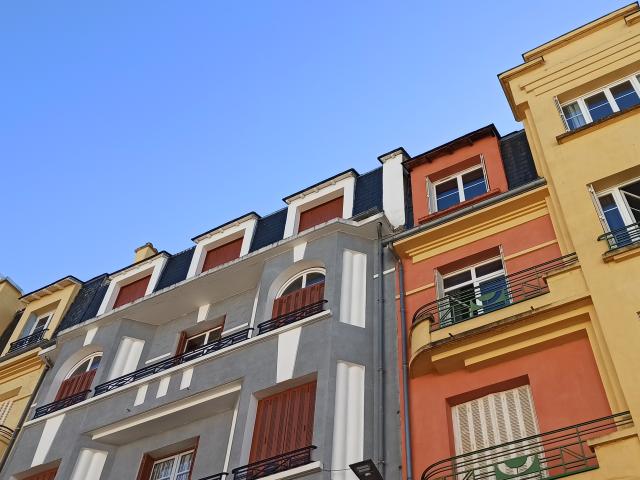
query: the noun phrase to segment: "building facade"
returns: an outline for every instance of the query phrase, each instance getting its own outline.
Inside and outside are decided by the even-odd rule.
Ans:
[[[84,283],[58,329],[55,343],[43,356],[51,364],[2,474],[10,479],[137,480],[332,478],[354,478],[348,464],[371,458],[392,477],[400,466],[397,378],[395,348],[396,326],[393,302],[383,303],[380,296],[394,290],[393,257],[382,252],[380,238],[405,223],[404,176],[401,162],[392,160],[365,175],[349,170],[285,198],[285,209],[263,217],[252,212],[193,238],[195,246],[177,254],[157,251],[149,243],[137,250],[134,264]]]

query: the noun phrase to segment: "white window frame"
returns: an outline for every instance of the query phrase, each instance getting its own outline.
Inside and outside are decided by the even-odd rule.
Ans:
[[[302,285],[301,289],[306,288],[306,282],[308,274],[313,273],[318,273],[324,275],[326,281],[326,271],[324,268],[314,267],[300,272],[291,278],[280,287],[276,296],[275,299],[282,297],[283,293],[291,284],[297,280],[302,277]]]
[[[427,190],[429,195],[433,200],[429,202],[430,213],[434,213],[439,211],[437,204],[437,199],[436,190],[437,186],[452,180],[452,179],[456,179],[458,193],[460,200],[458,204],[460,204],[466,201],[464,190],[464,185],[461,177],[473,171],[480,170],[482,173],[486,191],[485,193],[489,191],[489,185],[483,160],[481,162],[474,166],[458,172],[436,181],[430,181],[427,178]],[[431,208],[435,209],[431,212]]]
[[[570,104],[577,103],[585,121],[585,126],[594,122],[585,101],[585,99],[602,92],[608,100],[608,102],[614,113],[620,112],[620,109],[615,101],[610,89],[619,85],[625,82],[630,81],[637,95],[640,97],[640,72],[637,72],[629,76],[623,78],[573,99],[569,101],[565,102],[560,105],[560,112],[565,120],[567,128],[571,131],[576,130],[570,128],[569,124],[563,109]]]
[[[187,336],[184,345],[185,352],[189,340],[202,336],[205,336],[205,340],[202,346],[207,345],[209,342],[210,334],[217,331],[222,335],[223,326],[219,326],[212,328],[200,333],[194,334],[190,336]],[[179,353],[184,353],[183,351]]]
[[[36,316],[35,322],[31,328],[29,333],[28,336],[32,335],[36,332],[36,328],[38,324],[39,321],[44,318],[48,317],[44,325],[41,330],[47,329],[55,313],[55,309],[46,313]]]
[[[84,358],[73,366],[66,375],[64,379],[65,380],[69,379],[77,370],[82,364],[89,360],[90,360],[88,367],[83,373],[90,371],[93,364],[93,360],[96,358],[103,358],[103,352],[97,352]]]
[[[618,209],[625,223],[625,226],[629,226],[638,222],[631,212],[631,208],[628,203],[625,197],[621,192],[620,189],[631,184],[640,182],[640,177],[636,178],[604,190],[595,192],[599,203],[602,196],[612,195]],[[603,218],[607,231],[612,230],[603,214]],[[602,209],[602,208],[600,203],[596,206]]]
[[[157,464],[163,463],[172,460],[174,461],[172,467],[171,474],[170,472],[169,480],[175,480],[178,474],[179,473],[188,473],[192,472],[195,453],[195,448],[172,456],[162,458],[155,461],[154,462],[151,469],[151,474],[153,474],[154,469]],[[192,456],[189,471],[187,472],[180,472],[177,471],[180,464],[180,459],[185,456],[191,454]]]
[[[443,284],[446,279],[466,271],[471,271],[471,280],[445,288],[443,285],[443,298],[447,296],[450,291],[455,290],[468,285],[473,285],[474,289],[479,288],[480,283],[502,276],[507,276],[503,258],[499,255],[488,260],[480,262],[444,275],[442,275]],[[484,265],[497,261],[500,260],[502,264],[502,269],[483,276],[476,276],[475,269]]]

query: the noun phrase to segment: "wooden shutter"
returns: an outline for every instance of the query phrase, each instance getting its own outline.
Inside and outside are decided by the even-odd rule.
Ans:
[[[343,198],[342,196],[305,211],[300,214],[298,233],[320,224],[336,218],[342,218],[343,212]]]
[[[22,480],[54,480],[57,472],[57,467],[53,469],[52,469],[32,475],[33,476],[26,477]]]
[[[62,382],[55,399],[57,401],[71,396],[87,390],[90,390],[92,382],[96,373],[95,369],[72,377]]]
[[[134,301],[144,296],[150,279],[151,275],[147,276],[121,287],[113,307],[115,308]]]
[[[144,454],[141,463],[136,480],[149,480],[151,476],[152,471],[155,460],[148,454]]]
[[[287,314],[312,304],[322,301],[324,298],[324,282],[309,286],[278,298],[274,300],[272,314],[272,318]]]
[[[187,341],[187,333],[183,331],[180,334],[176,350],[175,355],[179,355],[183,353],[185,349]]]
[[[301,448],[310,446],[312,441],[316,390],[316,381],[261,399],[258,403],[254,428],[250,458],[250,463],[280,455]]]
[[[0,403],[0,425],[6,425],[6,421],[11,409],[13,404],[13,400],[6,400]]]
[[[243,240],[243,237],[213,249],[207,252],[202,269],[202,273],[215,267],[233,260],[239,258]]]
[[[452,407],[453,424],[456,456],[489,447],[497,446],[503,443],[528,437],[539,433],[530,387],[526,385],[511,390],[495,393]]]

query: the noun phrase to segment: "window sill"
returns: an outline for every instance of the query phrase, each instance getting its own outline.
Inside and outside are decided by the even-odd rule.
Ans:
[[[418,224],[422,224],[433,220],[451,213],[461,209],[465,207],[470,206],[501,193],[501,189],[497,188],[489,191],[470,200],[462,202],[450,207],[443,210],[432,213],[417,219]]]
[[[640,104],[626,110],[614,113],[600,120],[590,123],[571,131],[566,132],[556,137],[557,143],[562,144],[575,138],[581,137],[583,135],[604,125],[615,122],[639,112],[640,112]]]
[[[618,262],[640,255],[640,241],[631,245],[626,246],[615,249],[607,252],[602,255],[604,263],[614,262]]]

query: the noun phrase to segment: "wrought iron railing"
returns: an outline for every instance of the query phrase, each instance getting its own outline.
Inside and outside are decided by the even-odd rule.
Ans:
[[[199,480],[224,480],[228,475],[228,473],[226,472],[221,472],[216,474],[205,477],[200,478]]]
[[[593,449],[588,445],[587,440],[617,431],[622,428],[633,426],[633,421],[628,411],[540,434],[449,458],[432,464],[422,473],[421,480],[526,480],[556,478],[595,469],[599,466]]]
[[[597,240],[606,240],[608,244],[608,249],[613,250],[640,242],[640,222],[638,222],[619,229],[612,230],[599,236]]]
[[[8,352],[9,353],[23,349],[40,342],[44,339],[44,335],[48,329],[40,329],[29,335],[19,339],[11,343]]]
[[[262,323],[258,324],[258,334],[262,334],[276,329],[281,327],[298,321],[323,311],[324,305],[327,301],[323,300],[305,306],[299,309],[293,311],[273,318]]]
[[[3,438],[9,439],[13,436],[14,430],[4,425],[0,425],[0,437],[5,437]]]
[[[250,328],[228,335],[194,350],[153,364],[125,375],[121,376],[95,387],[93,396],[97,396],[154,374],[171,368],[189,361],[198,358],[248,339],[251,328]]]
[[[62,409],[67,407],[81,402],[85,400],[88,396],[91,391],[90,389],[86,390],[70,396],[36,408],[34,415],[34,419]]]
[[[298,467],[311,463],[311,452],[317,447],[312,445],[307,447],[302,448],[277,456],[249,464],[245,466],[239,467],[232,470],[233,475],[233,480],[252,480]]]
[[[431,324],[431,331],[458,323],[508,306],[547,293],[549,289],[546,280],[546,275],[551,271],[568,266],[577,262],[577,255],[573,253],[506,276],[501,276],[481,283],[479,287],[472,287],[464,289],[457,293],[448,294],[441,298],[424,305],[417,310],[413,317],[414,324],[427,319]]]

